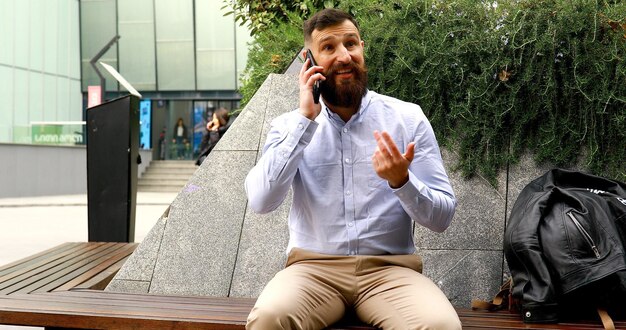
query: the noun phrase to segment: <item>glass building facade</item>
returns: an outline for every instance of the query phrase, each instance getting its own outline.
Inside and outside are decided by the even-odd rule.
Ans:
[[[98,60],[109,64],[118,70],[143,96],[142,115],[150,120],[149,125],[142,118],[141,135],[150,134],[151,138],[142,140],[143,148],[153,148],[153,159],[190,159],[196,157],[205,129],[206,121],[219,106],[231,110],[237,108],[241,97],[237,94],[239,77],[245,66],[247,58],[247,44],[250,40],[249,30],[235,22],[233,15],[224,16],[223,0],[81,0],[80,5],[82,89],[86,99],[89,86],[101,86],[101,79],[91,63],[98,53],[102,54]],[[104,88],[107,100],[126,93],[115,80],[107,78]],[[177,132],[175,125],[181,118],[186,128],[184,140],[174,138]],[[103,47],[112,42],[109,49]],[[186,150],[182,153],[175,150]]]
[[[82,142],[83,113],[82,108],[79,27],[79,2],[75,0],[0,0],[0,143],[16,143],[73,144]]]
[[[224,0],[0,0],[0,99],[0,143],[25,143],[80,144],[88,100],[88,89],[95,87],[101,88],[103,102],[128,93],[97,62],[101,61],[114,67],[142,94],[141,113],[141,144],[145,149],[153,148],[153,158],[171,159],[169,149],[179,147],[173,145],[174,125],[181,117],[186,127],[185,148],[185,159],[195,157],[208,118],[216,108],[224,107],[230,110],[239,107],[239,77],[245,66],[247,58],[247,44],[251,39],[247,28],[236,23],[233,15],[224,16]]]

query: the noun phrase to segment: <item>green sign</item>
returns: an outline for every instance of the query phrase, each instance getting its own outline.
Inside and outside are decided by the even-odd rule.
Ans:
[[[80,145],[85,143],[83,136],[83,132],[84,122],[39,122],[31,124],[31,129],[32,143],[35,144],[60,145]]]

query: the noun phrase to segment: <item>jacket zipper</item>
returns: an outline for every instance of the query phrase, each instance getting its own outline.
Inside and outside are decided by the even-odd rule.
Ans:
[[[590,246],[595,255],[598,259],[601,257],[599,252],[592,238],[589,234],[584,228],[571,211],[566,213],[570,218],[582,234],[584,238]]]

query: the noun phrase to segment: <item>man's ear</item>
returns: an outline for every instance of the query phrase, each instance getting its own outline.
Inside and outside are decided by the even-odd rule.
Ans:
[[[302,50],[301,54],[303,62],[305,62],[307,58],[306,54],[307,50],[308,49],[306,45],[305,46]]]

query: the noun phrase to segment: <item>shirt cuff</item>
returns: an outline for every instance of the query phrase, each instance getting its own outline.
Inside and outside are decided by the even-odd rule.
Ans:
[[[290,133],[296,140],[307,145],[311,141],[316,130],[319,125],[318,123],[309,119],[301,114],[297,111],[294,111],[288,120],[288,125]]]
[[[428,191],[428,187],[422,182],[409,170],[409,179],[402,187],[395,189],[392,188],[392,190],[401,201],[407,205],[411,205],[416,202],[416,197],[422,198],[426,196],[420,192],[424,191]]]

